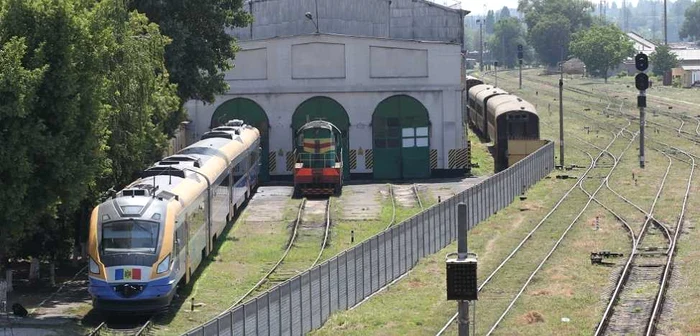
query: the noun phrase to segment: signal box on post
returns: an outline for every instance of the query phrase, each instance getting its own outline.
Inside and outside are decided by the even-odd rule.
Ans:
[[[447,284],[447,300],[458,300],[469,301],[478,300],[477,269],[477,262],[476,255],[471,253],[465,258],[461,259],[452,254],[453,258],[448,255],[448,258],[446,262]]]

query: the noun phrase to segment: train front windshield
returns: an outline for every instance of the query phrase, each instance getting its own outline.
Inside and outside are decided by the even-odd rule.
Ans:
[[[134,220],[126,221],[110,222],[102,225],[102,242],[101,246],[103,254],[128,253],[155,253],[158,241],[159,223],[153,222]]]

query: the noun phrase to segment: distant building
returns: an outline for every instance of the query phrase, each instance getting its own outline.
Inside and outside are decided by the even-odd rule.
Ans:
[[[672,71],[672,76],[679,79],[682,87],[688,88],[694,85],[700,85],[700,49],[697,49],[694,45],[686,43],[676,43],[674,44],[669,44],[672,53],[676,54],[680,62],[680,66]],[[657,45],[634,32],[630,32],[626,34],[634,44],[635,54],[641,52],[649,55],[655,51]],[[623,70],[627,71],[628,75],[633,75],[637,73],[633,58],[628,58],[621,66],[619,71]],[[653,67],[651,63],[647,72],[652,71]]]
[[[230,30],[241,48],[234,61],[236,67],[224,74],[230,89],[228,93],[216,97],[214,105],[191,101],[186,105],[193,123],[192,128],[196,136],[231,119],[241,119],[261,130],[262,150],[260,180],[291,178],[294,161],[293,151],[296,131],[307,121],[321,118],[334,123],[343,133],[342,147],[345,177],[355,178],[400,179],[440,176],[462,176],[469,168],[469,145],[464,132],[462,116],[464,88],[464,18],[468,11],[450,8],[424,0],[247,0],[244,7],[255,19],[250,26]]]

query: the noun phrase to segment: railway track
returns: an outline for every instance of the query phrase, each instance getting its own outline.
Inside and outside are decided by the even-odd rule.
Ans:
[[[694,170],[696,156],[665,143],[646,137],[652,142],[662,146],[648,146],[668,157],[669,164],[651,208],[648,213],[632,202],[622,196],[609,186],[609,180],[605,181],[607,188],[616,195],[645,214],[646,219],[640,233],[636,236],[633,230],[626,222],[625,224],[632,239],[632,251],[618,280],[602,318],[596,329],[595,335],[616,334],[636,334],[653,335],[656,331],[656,323],[659,319],[672,268],[676,245],[683,221]],[[677,161],[686,163],[690,168],[682,204],[676,225],[670,228],[656,219],[653,211],[660,196],[673,161],[665,151],[669,149],[684,156],[688,159],[675,158]],[[687,135],[683,128],[685,124],[684,118],[668,115],[669,117],[680,121],[680,126],[677,128],[654,122],[650,122],[674,131],[680,136],[697,143],[696,136],[700,134],[700,119],[695,129],[695,134]],[[644,246],[649,232],[654,229],[661,232],[666,242],[665,246]],[[636,118],[622,112],[623,101],[618,108],[619,115],[629,121]],[[608,208],[604,207],[622,221],[621,217]],[[608,95],[609,102],[606,110],[610,108],[612,101]],[[579,185],[586,194],[591,195]],[[660,245],[656,242],[651,245]]]
[[[548,212],[497,267],[489,275],[478,287],[478,292],[480,292],[502,271],[504,267],[517,253],[521,251],[532,236],[539,232],[542,226],[546,223],[553,225],[558,223],[550,223],[550,218],[560,207],[564,202],[568,200],[573,191],[576,190],[594,168],[596,163],[606,152],[602,150],[595,158],[591,160],[590,164],[577,180],[555,204]],[[589,197],[589,202],[581,211],[568,228],[562,235],[562,238],[552,247],[552,251],[547,255],[534,272],[526,281],[526,285],[530,282],[535,273],[541,268],[544,263],[558,246],[560,242],[576,221],[586,209],[591,200]],[[458,315],[454,314],[435,335],[442,335],[454,322]],[[619,131],[604,149],[609,149],[618,138],[622,130]],[[492,329],[501,321],[507,312],[512,306],[515,301],[513,300],[506,310],[496,323]],[[515,299],[519,297],[524,290],[524,287],[516,294]],[[627,147],[627,149],[632,142],[631,140]]]
[[[584,206],[569,224],[549,251],[541,261],[535,270],[530,274],[528,278],[500,316],[495,323],[492,324],[486,335],[491,335],[497,328],[525,290],[532,280],[542,268],[556,250],[567,235],[589,207],[591,203],[595,202],[595,198],[598,193],[605,185],[604,181],[610,177],[618,165],[619,161],[615,160],[611,168],[606,167],[602,169],[609,169],[608,173],[605,175],[599,185],[592,194],[587,192],[588,200]],[[594,159],[587,173],[596,166],[599,161],[603,156],[607,155],[606,152],[624,131],[620,130],[610,142],[603,152],[599,153]],[[622,156],[629,148],[633,142],[634,138],[630,140],[620,156]],[[575,184],[580,189],[584,179],[583,177]]]
[[[319,200],[309,200],[304,198],[299,207],[290,238],[284,252],[280,258],[262,278],[247,292],[236,301],[229,309],[229,310],[244,302],[244,300],[252,295],[256,292],[283,282],[291,278],[302,271],[314,267],[320,260],[324,250],[328,242],[328,236],[330,229],[331,221],[330,217],[331,199]],[[280,267],[285,261],[293,247],[297,241],[300,231],[305,230],[316,230],[322,228],[324,230],[322,242],[319,245],[319,252],[314,261],[309,266],[304,269],[292,270],[281,270]]]
[[[689,177],[678,221],[675,227],[670,230],[650,217],[645,224],[642,232],[633,240],[634,248],[618,281],[601,320],[594,335],[623,334],[632,333],[636,334],[653,335],[663,302],[669,279],[675,253],[675,248],[685,213],[685,209],[694,171],[694,157],[687,155],[691,160]],[[667,246],[639,246],[645,244],[645,239],[648,235],[648,222],[662,227]],[[652,213],[662,189],[660,189],[652,206]],[[671,157],[666,155],[671,163]]]
[[[389,192],[392,202],[392,218],[385,228],[386,231],[396,223],[396,210],[397,204],[403,207],[410,208],[418,206],[422,212],[424,210],[424,206],[419,194],[417,184],[405,185],[396,185],[388,184]]]
[[[90,336],[143,336],[149,335],[154,325],[152,317],[142,323],[106,321],[101,322],[97,327],[88,334]]]

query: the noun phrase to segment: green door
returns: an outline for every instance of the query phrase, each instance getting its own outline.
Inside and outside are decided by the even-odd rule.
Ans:
[[[299,128],[310,121],[317,120],[324,120],[333,124],[341,131],[343,164],[343,173],[344,179],[349,179],[350,174],[349,155],[349,128],[350,124],[348,115],[342,106],[336,101],[331,98],[319,96],[308,99],[298,106],[293,115],[292,120],[293,137]]]
[[[232,119],[239,119],[244,121],[244,123],[254,126],[261,132],[261,155],[260,159],[261,163],[259,178],[261,182],[269,181],[269,123],[265,112],[258,104],[251,100],[246,98],[235,98],[225,102],[217,108],[212,117],[211,126],[213,128],[221,125]]]
[[[420,102],[409,96],[401,95],[387,98],[378,105],[373,115],[372,127],[373,131],[374,167],[373,171],[375,179],[396,179],[425,178],[430,176],[429,141],[429,122],[428,111]]]

